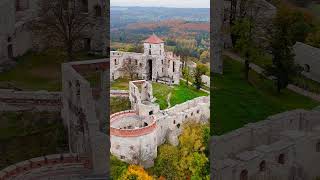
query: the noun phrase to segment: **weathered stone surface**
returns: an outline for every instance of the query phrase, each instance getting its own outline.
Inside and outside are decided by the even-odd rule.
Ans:
[[[231,179],[240,179],[242,172],[247,171],[249,178],[258,179],[264,178],[271,179],[286,179],[290,178],[310,180],[320,175],[317,166],[314,164],[320,160],[320,156],[318,150],[320,151],[320,133],[319,129],[320,115],[319,111],[294,110],[268,117],[265,121],[249,124],[244,127],[220,136],[212,136],[210,146],[210,155],[211,172],[214,172],[211,178],[217,180],[224,180],[227,176]],[[265,169],[261,171],[262,163],[265,163]],[[231,160],[238,163],[226,163]],[[297,173],[297,168],[302,173]]]
[[[134,62],[129,62],[136,64],[136,68],[133,69],[136,78],[141,79],[163,82],[169,84],[179,84],[180,79],[181,67],[180,57],[176,56],[171,52],[165,52],[164,47],[164,42],[150,41],[144,41],[144,53],[136,53],[116,51],[110,51],[111,62],[110,71],[111,71],[110,82],[121,77],[125,76],[126,73],[123,67],[127,60],[130,59]]]
[[[178,137],[182,131],[182,126],[185,121],[190,120],[198,122],[208,122],[210,112],[209,108],[210,104],[210,96],[199,97],[188,101],[165,110],[160,110],[159,105],[154,102],[152,91],[152,84],[144,80],[138,80],[129,82],[129,98],[133,109],[116,113],[110,116],[111,125],[110,129],[111,141],[111,153],[118,157],[120,159],[129,163],[140,164],[145,167],[149,167],[153,166],[153,161],[157,155],[157,147],[165,142],[166,140],[173,145],[178,145],[179,142]]]

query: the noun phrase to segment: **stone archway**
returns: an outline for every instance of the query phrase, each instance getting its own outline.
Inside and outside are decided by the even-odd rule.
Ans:
[[[248,180],[248,172],[245,168],[245,170],[242,170],[240,174],[240,180]]]

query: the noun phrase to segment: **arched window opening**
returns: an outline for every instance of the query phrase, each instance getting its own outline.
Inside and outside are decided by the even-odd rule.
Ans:
[[[285,155],[284,154],[280,154],[278,158],[278,163],[281,164],[285,164]]]
[[[260,164],[259,167],[260,172],[261,171],[265,171],[266,169],[266,163],[264,159]]]
[[[95,13],[96,17],[101,17],[102,15],[102,10],[100,5],[96,5],[95,8]]]
[[[242,170],[240,174],[240,180],[248,180],[248,171],[246,170]]]
[[[306,72],[310,72],[310,65],[306,64],[304,66],[304,71]]]
[[[179,129],[181,125],[179,124],[177,124],[177,128]]]

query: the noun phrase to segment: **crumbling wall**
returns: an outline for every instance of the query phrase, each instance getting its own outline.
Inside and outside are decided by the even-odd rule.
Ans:
[[[0,111],[24,111],[22,110],[29,111],[60,111],[61,107],[61,93],[59,92],[37,91],[18,91],[11,89],[0,89]]]
[[[242,171],[247,170],[250,178],[259,179],[265,174],[265,177],[270,178],[286,179],[292,177],[304,179],[308,180],[320,175],[314,167],[314,162],[320,161],[320,156],[317,152],[316,148],[320,138],[320,112],[314,111],[298,110],[294,110],[268,117],[266,120],[255,123],[249,124],[241,128],[220,136],[213,136],[210,144],[211,154],[210,158],[211,170],[215,179],[223,179],[228,176],[233,180],[239,179]],[[259,170],[260,163],[264,162],[267,168],[263,171]],[[280,161],[280,155],[283,155],[283,165]]]
[[[65,125],[68,129],[69,143],[70,152],[83,154],[89,157],[92,168],[94,174],[104,175],[108,175],[108,164],[109,158],[108,154],[109,144],[109,138],[107,134],[106,127],[109,123],[106,122],[107,118],[107,106],[108,102],[107,95],[107,83],[106,81],[108,73],[107,71],[108,67],[108,59],[103,59],[99,60],[96,60],[66,63],[62,65],[62,100],[63,104],[62,115]],[[96,89],[90,86],[90,83],[79,73],[89,71],[97,71],[101,71],[101,83],[100,91],[96,91]]]

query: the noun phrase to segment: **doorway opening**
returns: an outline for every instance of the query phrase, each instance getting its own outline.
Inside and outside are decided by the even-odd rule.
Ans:
[[[148,80],[152,80],[152,60],[150,60],[152,59],[148,60],[148,72],[147,70],[148,76]]]

